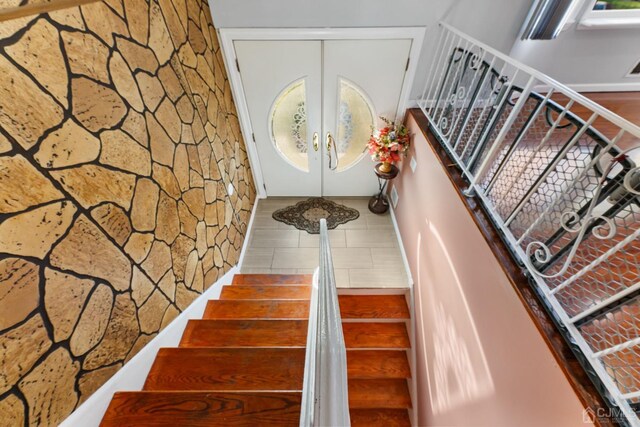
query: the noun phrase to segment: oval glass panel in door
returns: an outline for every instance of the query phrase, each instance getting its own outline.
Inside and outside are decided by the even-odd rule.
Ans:
[[[300,170],[309,172],[306,115],[305,109],[306,103],[305,80],[298,80],[287,87],[277,97],[272,105],[269,124],[272,141],[278,153],[290,164]]]
[[[337,131],[338,171],[343,171],[356,164],[366,152],[366,148],[374,123],[375,112],[372,105],[368,98],[360,88],[344,79],[342,77],[339,82],[338,118]]]

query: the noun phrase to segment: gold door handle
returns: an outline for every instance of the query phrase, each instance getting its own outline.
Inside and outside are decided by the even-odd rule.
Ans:
[[[337,149],[334,138],[332,136],[330,132],[328,132],[326,137],[327,143],[327,151],[329,159],[329,169],[332,170],[336,170],[338,166],[338,156]],[[335,165],[332,165],[332,149],[335,156]]]
[[[316,151],[317,152],[319,148],[319,136],[317,132],[314,132],[313,137],[313,145],[314,151]]]

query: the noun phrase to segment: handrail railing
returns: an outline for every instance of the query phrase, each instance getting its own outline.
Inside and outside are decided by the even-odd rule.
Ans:
[[[419,106],[428,118],[431,129],[470,183],[466,195],[478,197],[531,279],[533,286],[559,324],[568,341],[582,356],[587,371],[601,387],[605,399],[620,411],[611,414],[629,425],[640,425],[640,316],[640,166],[640,128],[558,82],[446,24],[441,24],[441,31],[432,66]]]
[[[350,425],[348,398],[346,354],[346,348],[344,340],[331,252],[325,219],[320,219],[320,257],[319,266],[314,274],[310,310],[300,424],[301,427],[322,426],[333,426],[338,427]]]

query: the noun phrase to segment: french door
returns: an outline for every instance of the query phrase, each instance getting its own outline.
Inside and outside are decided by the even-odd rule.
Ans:
[[[267,193],[271,196],[359,196],[374,194],[378,186],[366,147],[372,128],[381,125],[379,116],[395,118],[402,89],[411,43],[409,39],[387,40],[286,40],[234,41],[234,47],[241,72],[242,84]]]

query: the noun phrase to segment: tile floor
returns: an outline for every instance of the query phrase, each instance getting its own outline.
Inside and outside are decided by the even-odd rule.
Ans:
[[[334,264],[337,286],[343,288],[399,288],[408,287],[408,279],[399,248],[398,242],[389,213],[382,215],[374,215],[367,209],[368,198],[331,198],[336,202],[357,209],[361,216],[356,220],[341,225],[329,232]],[[312,273],[318,263],[319,236],[309,234],[286,224],[275,221],[272,217],[273,211],[297,203],[305,198],[270,198],[259,200],[248,249],[241,267],[242,273]]]

